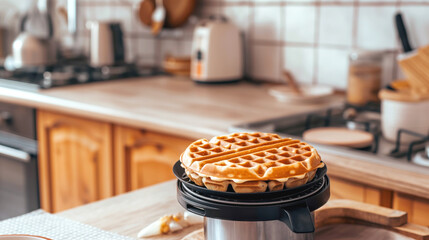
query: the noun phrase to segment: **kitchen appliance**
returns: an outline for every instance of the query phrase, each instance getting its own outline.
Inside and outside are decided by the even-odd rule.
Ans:
[[[387,239],[403,240],[416,239],[426,239],[429,235],[429,228],[407,222],[407,213],[402,211],[387,208],[370,204],[344,199],[338,199],[336,200],[331,200],[326,204],[314,212],[314,216],[316,228],[315,239],[331,240],[335,239],[350,240],[357,240],[366,239],[370,240]],[[204,239],[204,229],[201,228],[183,237],[182,240],[200,240]],[[278,239],[289,239],[284,236]]]
[[[31,108],[10,104],[0,102],[0,220],[20,215],[39,208],[38,185],[37,156],[37,145],[35,125],[35,110]]]
[[[189,179],[178,161],[173,168],[173,172],[178,179],[177,184],[177,197],[179,204],[187,210],[191,212],[204,217],[205,239],[209,240],[218,239],[226,240],[239,239],[254,240],[252,239],[313,239],[314,226],[313,211],[319,208],[328,201],[330,194],[330,188],[329,179],[326,174],[327,168],[318,169],[313,180],[304,185],[294,188],[271,192],[255,193],[236,193],[231,190],[224,192],[210,190],[204,187],[198,186]]]
[[[194,30],[191,57],[191,77],[195,82],[209,83],[230,82],[240,80],[243,75],[243,57],[242,40],[238,28],[235,26],[224,17],[214,17],[201,21]]]
[[[88,66],[84,60],[79,62],[65,63],[59,63],[58,65],[21,69],[16,69],[13,71],[9,71],[1,67],[0,68],[0,86],[8,87],[9,88],[22,89],[28,91],[38,91],[39,89],[87,83],[103,81],[121,79],[139,76],[150,76],[157,74],[156,69],[149,67],[146,68],[138,67],[134,64],[120,64],[113,66],[94,67]]]
[[[51,0],[39,0],[36,5],[31,8],[28,14],[24,15],[21,21],[20,28],[20,33],[14,41],[12,46],[13,66],[15,68],[22,68],[44,66],[50,65],[55,62],[56,54],[56,46],[55,41],[53,38],[53,28],[51,16],[50,17],[51,4]]]
[[[95,67],[112,66],[118,64],[123,63],[125,58],[125,52],[123,34],[120,23],[116,22],[105,22],[91,21],[86,24],[90,31],[90,66]]]
[[[28,33],[21,33],[15,40],[13,43],[13,64],[14,68],[34,67],[48,65],[50,62],[48,56],[48,42],[44,40],[39,39],[36,37]]]
[[[401,129],[418,133],[429,134],[429,98],[419,100],[410,95],[400,93],[400,92],[383,89],[379,95],[382,100],[381,105],[381,119],[383,136],[390,141],[395,141],[397,137],[397,132]],[[419,138],[421,136],[413,136],[413,134],[408,134],[403,136],[401,140],[406,142],[410,142]]]
[[[373,142],[367,147],[359,148],[355,148],[340,146],[332,146],[308,142],[320,151],[337,155],[367,161],[385,162],[394,167],[410,169],[416,172],[427,174],[428,169],[410,163],[418,163],[412,160],[415,155],[424,151],[424,145],[429,142],[429,133],[426,131],[420,131],[416,132],[401,128],[396,131],[393,129],[387,130],[396,136],[394,143],[384,137],[381,130],[381,115],[379,105],[375,105],[371,104],[359,107],[341,103],[337,103],[316,110],[306,111],[299,114],[234,125],[228,129],[232,132],[248,132],[259,131],[276,133],[283,137],[290,137],[301,140],[303,134],[306,130],[321,127],[346,127],[349,129],[356,129],[363,130],[373,135]],[[404,136],[410,135],[417,137],[410,142],[403,141]]]
[[[3,27],[0,24],[0,65],[3,65],[5,59],[9,53],[8,38],[8,32],[9,32],[7,28]]]

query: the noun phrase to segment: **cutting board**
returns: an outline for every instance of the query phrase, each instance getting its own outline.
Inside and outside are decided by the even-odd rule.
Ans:
[[[332,200],[321,208],[315,211],[315,221],[316,231],[314,239],[323,240],[359,240],[363,239],[368,240],[378,240],[382,239],[397,240],[408,240],[412,239],[429,240],[429,228],[415,224],[407,223],[407,213],[402,211],[382,207],[350,200]],[[203,229],[199,229],[183,238],[182,240],[204,240]]]

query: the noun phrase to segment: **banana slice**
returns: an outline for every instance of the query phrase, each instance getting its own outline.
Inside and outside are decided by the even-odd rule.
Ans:
[[[167,215],[162,217],[144,228],[138,233],[137,237],[140,238],[148,237],[175,232],[194,224],[203,223],[203,217],[194,214],[187,211],[183,214],[179,213],[172,215]]]

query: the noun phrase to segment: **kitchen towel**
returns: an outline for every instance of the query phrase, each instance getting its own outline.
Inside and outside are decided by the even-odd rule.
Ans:
[[[25,234],[41,236],[55,240],[128,240],[132,240],[133,238],[122,236],[118,234],[102,230],[98,228],[48,213],[42,210],[38,210],[13,218],[2,221],[0,221],[0,235],[5,234]]]

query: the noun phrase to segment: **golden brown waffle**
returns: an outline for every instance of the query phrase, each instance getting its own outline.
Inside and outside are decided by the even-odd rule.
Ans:
[[[198,140],[190,145],[181,156],[181,161],[186,173],[190,179],[198,185],[207,187],[208,189],[220,191],[227,191],[229,185],[231,185],[235,192],[243,193],[256,192],[272,191],[281,190],[285,187],[290,188],[302,185],[308,181],[313,179],[317,169],[324,166],[319,155],[315,149],[306,143],[288,138],[282,138],[276,134],[262,133],[235,133],[230,135],[214,137],[209,141],[205,139]]]

